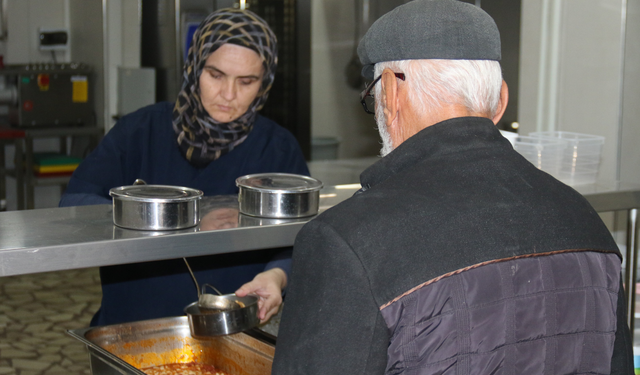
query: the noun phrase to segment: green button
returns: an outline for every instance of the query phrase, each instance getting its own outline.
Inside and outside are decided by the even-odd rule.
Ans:
[[[25,84],[29,84],[30,82],[30,78],[28,77],[22,77],[22,83]]]

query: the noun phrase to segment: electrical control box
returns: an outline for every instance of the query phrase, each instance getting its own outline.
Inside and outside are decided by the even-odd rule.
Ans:
[[[38,34],[39,42],[39,50],[49,50],[53,51],[58,50],[65,50],[68,48],[69,40],[69,35],[68,30],[64,29],[40,29]]]
[[[44,63],[42,64],[7,65],[4,69],[0,69],[0,75],[5,76],[6,84],[14,87],[17,97],[14,103],[9,104],[9,121],[12,126],[21,127],[36,127],[82,125],[95,125],[94,91],[94,81],[93,72],[87,65],[79,63]]]

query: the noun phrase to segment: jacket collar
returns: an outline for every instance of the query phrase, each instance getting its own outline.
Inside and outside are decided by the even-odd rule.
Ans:
[[[497,147],[512,148],[508,140],[503,137],[490,119],[479,117],[462,117],[446,120],[428,127],[427,127],[408,139],[386,156],[368,168],[360,175],[360,179],[362,188],[359,192],[365,191],[394,175],[408,168],[425,159],[441,157],[446,155],[489,146],[493,149]]]

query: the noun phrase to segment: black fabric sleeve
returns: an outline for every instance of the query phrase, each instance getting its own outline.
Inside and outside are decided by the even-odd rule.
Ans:
[[[627,305],[625,301],[625,295],[621,277],[621,284],[619,289],[617,307],[617,328],[615,338],[613,354],[611,362],[611,374],[614,375],[634,375],[633,352],[633,344],[626,318]]]
[[[348,245],[328,226],[314,221],[307,224],[296,238],[293,254],[292,276],[279,330],[272,373],[276,375],[323,374],[383,374],[386,366],[386,352],[389,340],[385,324],[372,295],[367,274],[360,261]]]

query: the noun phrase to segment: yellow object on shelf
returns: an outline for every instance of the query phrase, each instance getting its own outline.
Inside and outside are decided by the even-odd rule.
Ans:
[[[33,168],[34,172],[39,173],[52,173],[69,172],[73,172],[77,168],[79,164],[69,164],[65,165],[34,165]]]

